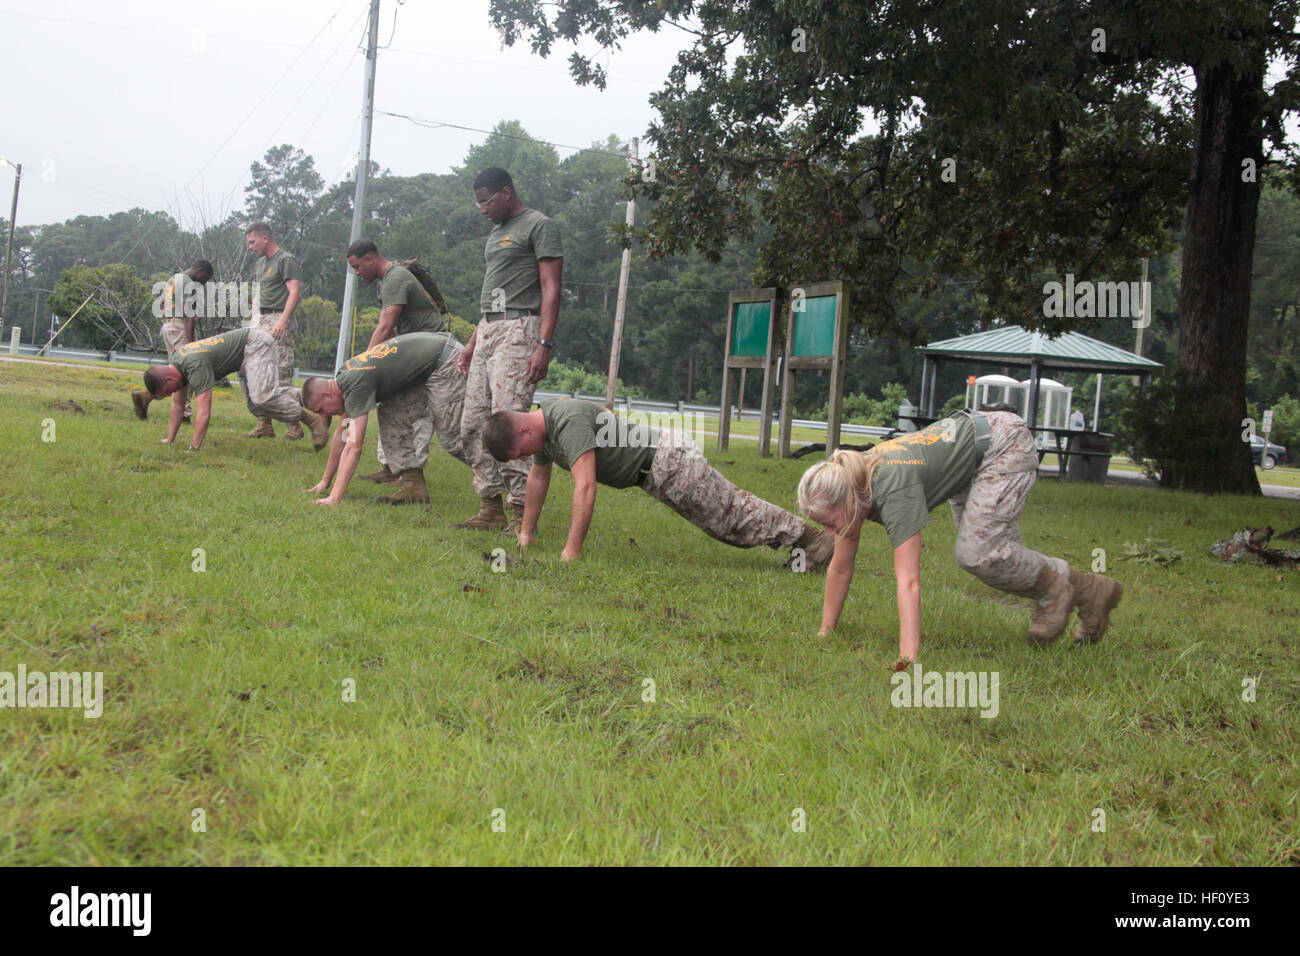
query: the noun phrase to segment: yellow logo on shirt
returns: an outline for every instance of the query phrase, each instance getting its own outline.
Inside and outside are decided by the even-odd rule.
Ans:
[[[381,359],[398,351],[398,346],[391,341],[391,339],[377,344],[356,356],[347,360],[345,367],[350,370],[359,370],[371,367],[364,364]]]
[[[501,247],[505,247],[513,245],[512,234],[507,234],[499,241],[498,246]]]
[[[900,436],[876,446],[875,451],[885,453],[902,451],[909,446],[928,446],[938,442],[950,443],[954,441],[951,429],[953,423],[950,419],[946,419],[941,422],[921,431]],[[901,463],[915,463],[910,461]]]
[[[207,350],[223,343],[222,336],[215,336],[189,343],[183,346],[179,350],[179,354],[191,354]]]

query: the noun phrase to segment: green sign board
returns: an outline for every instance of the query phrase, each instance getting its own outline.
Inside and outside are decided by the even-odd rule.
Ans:
[[[733,307],[731,356],[765,356],[767,352],[771,319],[771,303],[766,301],[736,303]]]
[[[794,313],[794,330],[791,354],[795,356],[817,357],[835,355],[836,295],[827,295],[803,299],[804,311]]]

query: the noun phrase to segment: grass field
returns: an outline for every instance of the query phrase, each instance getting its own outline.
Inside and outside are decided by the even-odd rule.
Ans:
[[[324,463],[304,442],[242,440],[251,423],[236,390],[215,392],[213,428],[201,453],[160,445],[162,407],[146,425],[130,416],[131,375],[0,363],[0,671],[103,671],[105,702],[97,720],[68,709],[0,709],[0,864],[1300,864],[1300,785],[1295,742],[1300,731],[1300,579],[1295,572],[1217,564],[1207,547],[1242,525],[1300,525],[1296,503],[1038,482],[1021,525],[1029,545],[1087,568],[1099,547],[1128,589],[1105,642],[1032,651],[1021,639],[1029,604],[994,592],[954,567],[952,517],[941,508],[925,532],[922,663],[927,670],[1000,673],[1000,710],[991,720],[968,708],[894,708],[887,666],[898,654],[890,552],[880,529],[867,530],[845,616],[835,635],[818,639],[822,579],[781,569],[781,553],[737,550],[712,541],[639,491],[602,489],[582,563],[560,563],[571,482],[557,469],[537,548],[500,574],[482,556],[506,538],[447,529],[475,509],[467,469],[438,451],[430,462],[431,507],[398,509],[370,504],[377,487],[358,481],[342,507],[316,508],[305,493]],[[712,460],[734,481],[789,508],[806,462],[760,461],[746,442]],[[1184,552],[1172,567],[1118,561],[1125,545],[1151,530]],[[1244,679],[1257,680],[1257,699],[1243,701]],[[51,407],[73,399],[85,414]]]

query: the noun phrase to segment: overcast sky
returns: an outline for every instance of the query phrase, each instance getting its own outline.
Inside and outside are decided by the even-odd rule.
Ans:
[[[169,212],[187,226],[241,209],[251,164],[273,145],[290,142],[312,155],[324,180],[335,183],[355,167],[359,142],[367,0],[215,0],[206,4],[184,0],[53,0],[22,10],[16,0],[0,0],[0,73],[6,91],[0,111],[0,155],[23,164],[18,224],[54,223],[81,214],[106,214],[136,206]],[[608,58],[608,90],[578,87],[568,75],[566,45],[542,60],[523,45],[503,49],[488,17],[488,0],[382,0],[379,39],[382,49],[377,63],[376,110],[487,130],[503,119],[519,119],[532,137],[580,147],[614,134],[625,140],[642,134],[654,116],[647,99],[661,84],[688,35],[676,29],[636,36]],[[371,158],[397,175],[449,172],[485,134],[446,127],[433,129],[376,113]],[[7,218],[13,171],[0,166],[1,216]]]

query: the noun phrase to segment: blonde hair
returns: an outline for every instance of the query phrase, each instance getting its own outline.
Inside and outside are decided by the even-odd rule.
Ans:
[[[839,448],[832,454],[831,458],[813,465],[803,476],[798,486],[797,497],[799,507],[805,516],[814,511],[823,514],[842,508],[846,509],[849,526],[856,524],[860,518],[865,519],[870,513],[873,502],[871,486],[874,473],[882,458],[874,451],[863,453]]]

